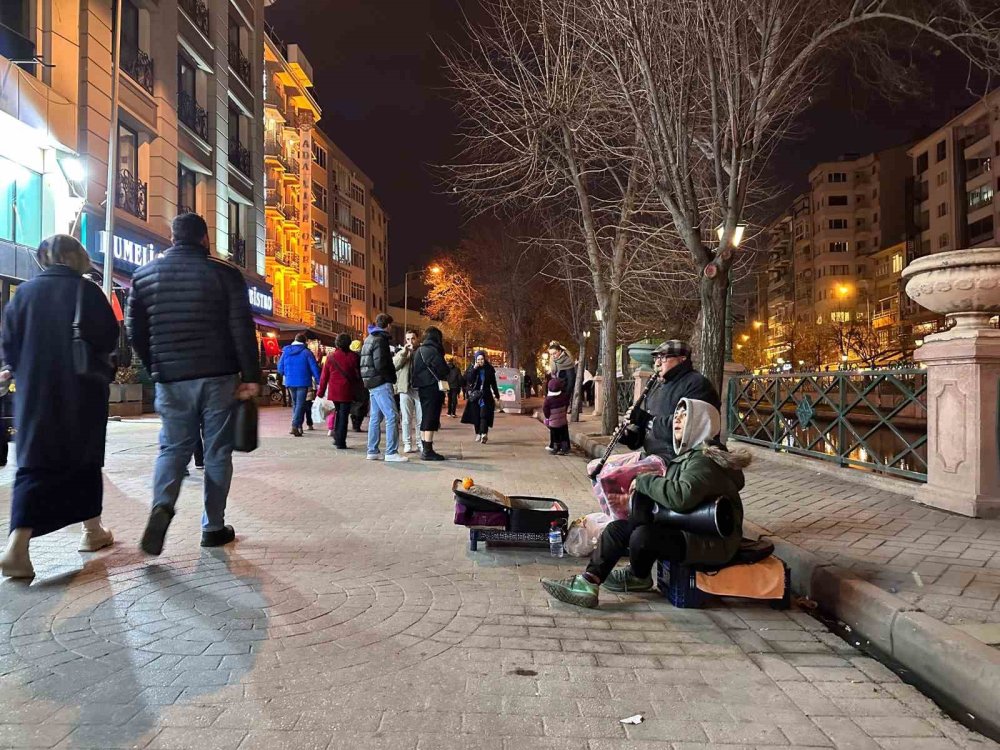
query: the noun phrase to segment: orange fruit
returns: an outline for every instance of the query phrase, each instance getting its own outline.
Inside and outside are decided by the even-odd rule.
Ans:
[[[470,477],[465,477],[462,481],[462,485],[463,489],[470,489],[474,484],[474,480]]]

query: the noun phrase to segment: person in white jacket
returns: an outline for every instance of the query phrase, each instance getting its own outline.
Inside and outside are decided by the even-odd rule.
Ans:
[[[422,420],[422,411],[417,389],[412,386],[410,381],[412,372],[413,357],[417,347],[417,333],[408,330],[405,335],[405,345],[393,356],[393,363],[396,369],[397,379],[395,389],[399,396],[401,413],[403,453],[411,453],[415,450],[422,450],[422,444],[419,433],[419,426]]]

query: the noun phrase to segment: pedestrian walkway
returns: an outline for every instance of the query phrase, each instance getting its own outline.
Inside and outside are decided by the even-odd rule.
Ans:
[[[363,435],[348,433],[349,451],[335,451],[322,431],[287,437],[288,410],[264,411],[262,449],[237,459],[229,516],[239,540],[227,549],[199,548],[199,474],[185,485],[163,557],[148,560],[135,549],[146,515],[157,425],[149,421],[109,425],[106,516],[121,543],[92,556],[75,553],[76,529],[38,539],[32,548],[38,577],[31,585],[5,580],[0,589],[0,747],[181,749],[332,748],[619,750],[638,748],[679,750],[820,747],[865,750],[939,750],[999,747],[944,717],[931,701],[799,611],[779,612],[757,605],[718,605],[706,611],[677,610],[656,595],[603,595],[602,609],[588,612],[550,601],[537,580],[579,571],[580,560],[551,558],[546,549],[468,551],[465,530],[452,525],[451,479],[467,475],[511,493],[565,497],[575,515],[595,510],[580,457],[549,457],[545,429],[528,417],[500,414],[488,445],[476,444],[470,427],[449,419],[434,446],[455,460],[441,464],[384,464],[364,460]],[[776,476],[770,467],[751,475],[751,503],[762,506]],[[7,515],[12,470],[0,471],[0,514]],[[638,713],[643,723],[628,726],[619,720]]]

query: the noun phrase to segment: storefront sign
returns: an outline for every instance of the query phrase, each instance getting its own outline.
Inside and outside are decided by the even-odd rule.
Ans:
[[[127,238],[116,235],[113,238],[113,246],[114,264],[116,270],[124,268],[132,271],[159,257],[163,254],[163,250],[158,249],[154,243],[140,243]],[[103,253],[107,246],[107,233],[99,230],[98,235],[99,245]]]
[[[261,314],[272,315],[274,310],[273,291],[271,285],[262,282],[254,283],[247,281],[248,296],[251,309],[255,312]]]
[[[134,271],[162,255],[168,247],[166,243],[156,241],[147,235],[124,228],[117,228],[111,240],[115,273],[131,276]],[[98,264],[103,264],[108,235],[102,228],[103,222],[85,212],[81,218],[81,235],[88,253]]]

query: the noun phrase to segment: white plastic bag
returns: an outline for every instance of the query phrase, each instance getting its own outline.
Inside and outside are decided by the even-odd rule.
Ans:
[[[590,514],[574,520],[570,525],[564,544],[565,552],[571,556],[580,557],[587,557],[593,552],[597,545],[598,540],[603,530],[613,519],[608,515],[599,512]]]
[[[335,409],[334,403],[324,398],[317,397],[313,402],[312,411],[312,416],[313,422],[322,422],[326,420],[327,415]]]

